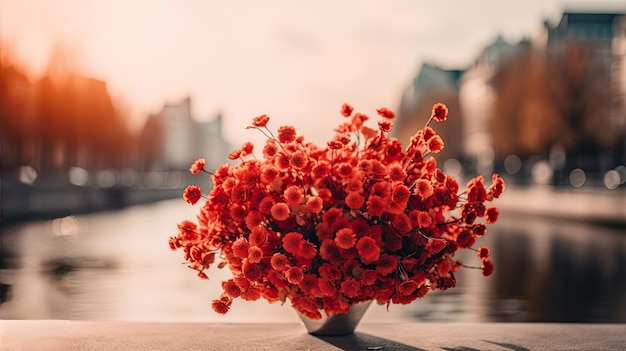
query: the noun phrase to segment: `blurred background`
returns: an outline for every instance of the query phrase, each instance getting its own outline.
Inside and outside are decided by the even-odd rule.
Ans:
[[[626,322],[626,5],[621,1],[579,1],[537,0],[512,3],[495,0],[463,1],[322,1],[299,3],[288,1],[253,2],[113,0],[0,0],[0,319],[71,319],[152,321],[296,321],[295,313],[287,306],[236,301],[228,316],[215,315],[209,305],[219,294],[226,271],[212,270],[209,282],[198,279],[184,264],[182,252],[171,252],[167,243],[181,220],[194,218],[198,209],[183,202],[181,192],[188,183],[210,189],[209,177],[189,175],[188,167],[197,157],[206,157],[209,170],[223,163],[228,153],[249,139],[259,146],[263,136],[245,129],[254,116],[270,114],[270,128],[290,123],[309,140],[323,145],[333,134],[332,128],[341,122],[340,107],[345,101],[372,117],[380,106],[396,110],[394,135],[404,144],[427,121],[433,102],[445,102],[451,111],[447,122],[435,126],[447,145],[437,157],[439,166],[462,182],[478,174],[500,173],[509,186],[505,195],[494,203],[501,209],[500,219],[477,244],[490,246],[497,271],[487,279],[474,269],[460,271],[458,288],[430,295],[408,306],[371,307],[364,319],[374,321]],[[471,263],[473,252],[458,257]]]

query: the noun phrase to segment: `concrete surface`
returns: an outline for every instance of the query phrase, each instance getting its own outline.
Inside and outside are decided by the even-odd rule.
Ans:
[[[459,351],[491,350],[495,351],[560,350],[624,350],[626,346],[626,324],[573,324],[463,323],[368,323],[358,326],[354,336],[316,337],[306,333],[303,326],[298,323],[259,324],[175,323],[153,323],[35,320],[24,321],[2,320],[0,326],[0,349],[4,351],[15,350],[130,350],[134,351],[149,350],[307,350],[436,350]]]

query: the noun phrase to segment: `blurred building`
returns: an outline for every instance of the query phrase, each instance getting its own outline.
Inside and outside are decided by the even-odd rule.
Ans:
[[[222,136],[222,118],[219,114],[209,121],[199,121],[192,115],[192,103],[191,98],[186,98],[178,103],[165,104],[160,112],[150,117],[146,125],[144,141],[150,139],[154,149],[152,153],[153,161],[151,168],[158,170],[188,170],[191,164],[198,158],[202,157],[207,160],[207,168],[212,169],[221,164],[230,151],[231,146]]]
[[[626,112],[626,17],[624,13],[605,13],[565,11],[557,22],[545,21],[534,37],[516,42],[508,42],[499,36],[482,50],[470,66],[458,69],[443,69],[434,64],[424,64],[403,94],[396,123],[399,128],[397,136],[403,142],[425,123],[433,103],[440,101],[446,103],[450,109],[450,118],[446,123],[434,126],[444,139],[448,152],[437,155],[440,163],[450,158],[460,159],[467,173],[488,173],[494,170],[517,175],[521,178],[533,178],[533,168],[538,161],[542,161],[544,181],[554,181],[553,173],[561,172],[561,180],[566,179],[569,171],[579,168],[586,169],[600,177],[605,172],[625,164]],[[626,174],[622,174],[621,184],[626,183]]]
[[[525,40],[518,43],[509,43],[499,35],[493,43],[485,47],[474,61],[473,65],[464,72],[460,79],[459,88],[459,98],[462,116],[464,120],[462,135],[460,139],[466,166],[475,166],[474,172],[486,174],[491,172],[495,156],[493,145],[493,131],[490,120],[502,116],[494,116],[493,107],[497,97],[491,82],[500,68],[512,57],[528,47],[529,43]]]
[[[599,64],[599,77],[604,80],[604,85],[609,91],[608,109],[600,112],[608,114],[604,118],[610,122],[609,128],[619,128],[624,129],[626,125],[626,72],[626,13],[596,13],[564,12],[558,23],[554,25],[547,21],[544,24],[544,36],[546,50],[564,51],[569,42],[582,42],[592,47],[595,57]]]
[[[433,105],[444,101],[454,116],[443,124],[431,124],[446,142],[453,140],[460,140],[462,119],[459,117],[463,114],[459,107],[459,79],[464,71],[459,69],[447,69],[431,63],[424,63],[420,68],[416,76],[409,87],[404,92],[398,112],[398,117],[394,123],[393,136],[405,145],[409,142],[411,137],[424,126],[430,117]],[[446,143],[444,150],[436,157],[443,159],[457,158],[462,156],[461,144],[453,143]]]

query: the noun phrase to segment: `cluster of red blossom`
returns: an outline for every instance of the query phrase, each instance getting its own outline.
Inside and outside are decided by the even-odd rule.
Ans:
[[[216,313],[227,313],[234,298],[256,300],[262,297],[270,302],[289,300],[298,311],[312,319],[321,319],[321,313],[345,313],[351,304],[371,300],[384,304],[406,304],[436,289],[444,290],[456,286],[455,273],[463,263],[453,257],[457,250],[473,247],[477,238],[486,234],[486,224],[495,222],[499,213],[496,207],[484,204],[501,195],[505,188],[505,182],[494,173],[490,188],[485,188],[482,175],[472,179],[461,193],[457,181],[437,168],[436,159],[428,156],[443,149],[443,141],[429,125],[431,120],[444,121],[449,110],[439,102],[433,108],[430,121],[413,136],[405,151],[398,140],[388,136],[395,114],[387,108],[376,110],[382,118],[377,131],[364,125],[368,117],[354,111],[350,105],[344,104],[341,111],[348,121],[339,126],[335,137],[322,148],[308,142],[290,126],[279,127],[276,137],[266,126],[270,118],[265,115],[254,118],[251,128],[259,130],[268,137],[259,160],[253,154],[253,144],[246,143],[228,157],[242,162],[232,165],[224,164],[211,173],[206,170],[204,158],[197,160],[190,168],[191,173],[210,173],[213,184],[195,222],[182,221],[177,237],[169,238],[172,250],[182,248],[191,268],[197,270],[200,277],[206,279],[205,271],[220,256],[219,267],[229,266],[233,277],[222,283],[224,293],[211,304]],[[483,246],[476,249],[485,277],[494,272],[489,249]],[[192,184],[182,194],[187,202],[194,204],[204,197],[201,190]]]

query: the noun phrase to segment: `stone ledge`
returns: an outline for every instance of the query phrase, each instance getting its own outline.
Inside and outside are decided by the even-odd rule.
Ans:
[[[550,324],[528,323],[367,323],[360,325],[354,335],[334,337],[317,337],[307,334],[299,323],[248,324],[242,323],[227,324],[209,323],[159,323],[84,321],[13,321],[1,320],[0,325],[0,349],[5,351],[12,350],[130,350],[134,351],[147,350],[382,350],[447,350],[464,351],[487,350],[501,351],[552,350],[623,350],[626,343],[626,324]]]

